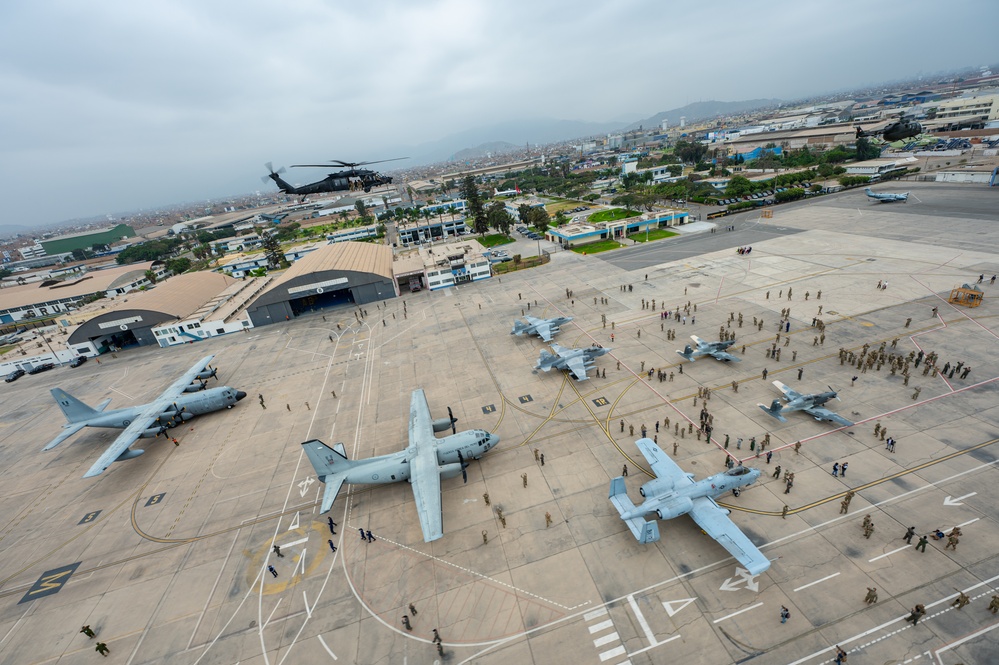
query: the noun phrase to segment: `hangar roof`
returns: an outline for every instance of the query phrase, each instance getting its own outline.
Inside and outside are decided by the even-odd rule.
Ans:
[[[145,291],[133,291],[116,300],[109,310],[114,311],[137,309],[162,312],[174,316],[179,319],[185,319],[202,308],[205,304],[238,280],[220,273],[208,272],[195,272],[174,276]]]
[[[49,281],[35,282],[30,284],[0,289],[0,310],[13,309],[66,298],[74,298],[109,290],[135,281],[143,277],[145,272],[151,269],[155,262],[146,262],[102,270],[93,270],[81,275],[73,275],[68,279],[55,282]]]
[[[393,279],[392,260],[392,250],[388,246],[369,243],[347,241],[323,246],[301,258],[271,284],[271,290],[303,275],[327,271],[353,271],[377,274],[389,280]]]

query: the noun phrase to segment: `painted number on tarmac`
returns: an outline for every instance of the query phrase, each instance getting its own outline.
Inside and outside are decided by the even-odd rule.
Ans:
[[[482,407],[482,411],[484,414],[488,414],[496,412],[496,408],[494,404],[490,404]]]
[[[608,406],[609,402],[606,398],[602,397],[597,398],[592,400],[593,404],[598,407]]]
[[[519,397],[520,404],[524,404],[528,403],[533,402],[533,397],[530,395],[524,395]]]
[[[78,525],[86,524],[94,521],[99,515],[102,511],[98,510],[85,514],[84,517],[78,523]]]
[[[146,503],[145,502],[145,507],[147,507],[160,503],[165,495],[166,492],[150,496]]]
[[[35,583],[22,598],[18,604],[56,593],[63,587],[82,562],[76,562],[76,563],[47,571],[42,574]]]

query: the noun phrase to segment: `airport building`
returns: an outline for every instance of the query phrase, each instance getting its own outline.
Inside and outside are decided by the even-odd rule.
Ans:
[[[128,294],[103,307],[101,313],[86,320],[70,334],[66,344],[76,353],[90,356],[133,345],[151,345],[168,346],[172,344],[199,341],[203,338],[240,330],[250,323],[234,321],[240,292],[251,293],[256,283],[252,281],[242,282],[225,275],[212,272],[194,272],[176,276],[159,283],[153,288]]]
[[[460,284],[487,279],[492,275],[489,261],[478,243],[458,242],[422,248],[418,251],[424,267],[426,285],[431,291],[446,288]]]
[[[464,217],[452,217],[448,216],[435,219],[404,222],[400,222],[397,226],[398,242],[401,246],[406,247],[412,244],[418,244],[455,237],[466,234],[467,230]]]
[[[574,222],[555,228],[550,228],[545,235],[546,239],[557,243],[566,249],[601,240],[620,239],[632,234],[680,225],[687,222],[690,214],[686,211],[668,210],[668,211],[648,213],[639,216],[612,221],[592,223],[588,222]]]
[[[114,298],[150,284],[145,272],[151,270],[159,277],[166,274],[166,267],[160,262],[146,262],[131,265],[91,271],[77,275],[72,275],[63,280],[46,279],[40,282],[8,287],[0,289],[0,323],[11,323],[64,313],[75,309],[82,300],[96,296]]]
[[[254,327],[288,320],[306,311],[314,311],[345,304],[365,304],[397,296],[399,291],[394,279],[392,249],[384,245],[358,242],[340,242],[323,246],[305,256],[282,274],[276,275],[264,290],[247,305],[248,316]]]
[[[110,245],[128,238],[137,236],[134,229],[126,224],[119,224],[113,228],[59,236],[41,240],[41,244],[47,254],[51,255],[63,253],[70,253],[76,249],[85,249],[89,250],[95,245]]]

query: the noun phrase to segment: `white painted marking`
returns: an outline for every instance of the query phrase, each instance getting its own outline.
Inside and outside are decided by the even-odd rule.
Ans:
[[[733,583],[733,578],[727,578],[718,590],[725,591],[738,591],[742,587],[738,586],[741,582],[745,582],[745,588],[754,591],[758,591],[759,587],[757,580],[758,575],[750,575],[746,569],[737,566],[735,572],[737,578]]]
[[[300,489],[300,497],[304,498],[308,491],[311,484],[317,481],[311,475],[305,479],[299,482],[298,485]]]
[[[974,518],[974,519],[967,521],[956,526],[961,527],[969,525],[977,521],[981,518]]]
[[[674,601],[665,601],[662,603],[670,618],[696,600],[695,598],[688,598]]]
[[[607,620],[589,627],[589,633],[592,634],[604,630],[613,626],[613,621]]]
[[[308,542],[308,536],[295,541],[290,542],[286,544],[278,546],[283,549],[288,548]]]
[[[968,635],[937,650],[936,653],[939,661],[939,655],[943,652],[954,648],[968,641],[993,630],[999,627],[999,623],[995,623],[990,626]]]
[[[586,622],[591,621],[597,618],[608,614],[608,610],[606,607],[602,607],[591,611],[584,614],[583,617]]]
[[[973,496],[977,494],[977,492],[971,492],[971,493],[954,498],[948,496],[943,500],[943,505],[948,506],[959,506],[963,505],[962,501]]]
[[[637,604],[633,594],[627,597],[628,602],[638,622],[646,636],[649,642],[654,643],[656,642],[655,636]]]
[[[712,621],[716,624],[722,621],[733,617],[763,605],[763,602],[759,602],[746,608]]]
[[[269,623],[277,609],[281,603],[284,598],[278,600],[278,601],[268,616],[267,620],[260,625],[261,630],[266,627],[267,623]]]
[[[630,656],[634,656],[680,638],[681,637],[680,633],[671,637],[638,650],[627,654]]]
[[[802,590],[825,581],[833,578],[841,574],[838,572],[815,581],[809,583],[792,590],[795,592]]]
[[[599,655],[601,663],[610,659],[625,653],[626,649],[622,646],[618,646],[618,647],[602,653]]]
[[[300,528],[300,517],[298,512],[296,511],[295,515],[290,524],[288,528],[289,531],[294,530]]]
[[[317,635],[318,639],[324,648],[334,660],[338,660],[337,656],[330,649],[323,639],[321,635]]]
[[[309,602],[305,590],[302,591],[303,599],[307,616],[311,619],[312,615],[311,609],[309,606]]]
[[[619,641],[619,636],[617,632],[614,632],[594,640],[594,647],[601,647],[611,642]]]
[[[869,560],[869,564],[880,559],[885,558],[895,553],[908,549],[912,545],[906,545],[873,558]]]

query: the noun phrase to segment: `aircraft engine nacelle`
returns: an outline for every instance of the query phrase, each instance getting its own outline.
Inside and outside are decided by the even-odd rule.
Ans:
[[[656,478],[642,485],[639,491],[642,497],[648,498],[658,496],[673,491],[673,484],[660,478]]]
[[[671,519],[689,512],[692,508],[692,501],[686,497],[677,497],[661,504],[656,512],[659,519]]]
[[[197,384],[192,384],[185,387],[184,390],[185,393],[190,393],[199,392],[207,387],[203,384],[199,383]]]
[[[145,451],[141,449],[127,449],[119,455],[116,459],[116,461],[123,461],[135,458],[145,453]]]
[[[153,427],[145,430],[140,434],[140,438],[154,438],[161,433],[161,427]]]
[[[435,419],[432,424],[434,432],[438,433],[446,431],[452,429],[452,424],[451,419],[447,418],[443,418],[439,419]]]
[[[448,464],[440,466],[440,472],[441,478],[446,479],[460,476],[462,472],[462,465],[458,462],[453,464]]]

